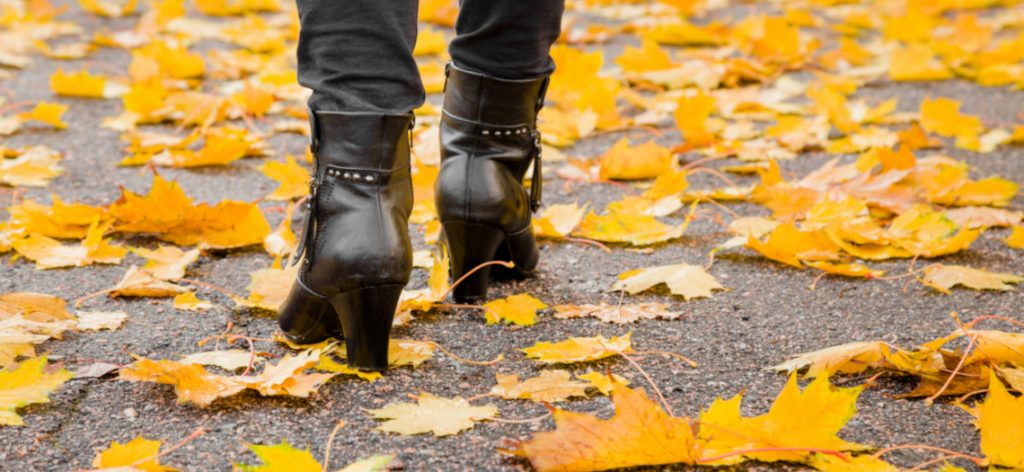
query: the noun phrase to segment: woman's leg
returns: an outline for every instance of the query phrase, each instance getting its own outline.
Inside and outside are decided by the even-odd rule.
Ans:
[[[555,67],[549,56],[550,48],[560,34],[561,19],[564,9],[564,0],[461,0],[459,16],[456,25],[457,35],[450,44],[449,51],[455,65],[463,69],[503,79],[527,79],[550,75]]]
[[[440,128],[442,162],[436,185],[435,201],[450,256],[452,279],[458,279],[483,263],[494,260],[513,261],[515,276],[527,276],[535,270],[540,257],[531,222],[533,212],[539,208],[541,194],[540,135],[536,128],[536,116],[543,103],[548,78],[554,67],[548,51],[559,34],[563,2],[559,0],[464,0],[456,27],[458,35],[449,46],[453,62],[448,69],[443,111]],[[485,265],[453,290],[457,302],[485,300],[493,268]],[[522,181],[532,165],[533,172],[528,192]]]
[[[297,0],[301,31],[297,49],[298,65],[298,77],[300,84],[314,91],[309,103],[311,109],[329,111],[407,112],[420,106],[424,100],[424,91],[412,52],[416,41],[418,0]]]

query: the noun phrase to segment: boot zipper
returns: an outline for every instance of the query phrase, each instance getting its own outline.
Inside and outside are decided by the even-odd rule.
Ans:
[[[535,129],[532,131],[533,137],[533,172],[531,180],[530,197],[530,203],[532,212],[536,212],[540,209],[542,194],[542,163],[541,156],[542,152],[541,137],[541,132]]]

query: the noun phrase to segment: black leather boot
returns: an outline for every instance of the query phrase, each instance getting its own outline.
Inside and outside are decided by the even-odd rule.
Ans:
[[[295,257],[304,257],[298,277],[279,312],[279,323],[286,336],[295,343],[308,344],[345,335],[348,365],[363,370],[384,371],[388,365],[389,334],[399,297],[410,276],[412,265],[412,253],[407,224],[413,201],[409,167],[410,151],[409,133],[414,119],[412,114],[392,115],[311,111],[311,148],[315,158],[315,173],[312,181],[305,231]]]
[[[493,260],[512,261],[515,266],[510,275],[499,266],[488,266],[474,273],[454,289],[454,298],[460,302],[471,302],[486,298],[492,275],[526,276],[533,272],[538,262],[539,253],[531,222],[531,214],[539,208],[541,193],[540,135],[536,128],[536,117],[542,106],[548,81],[547,77],[513,81],[499,79],[463,70],[448,64],[441,129],[441,166],[436,185],[436,206],[443,229],[443,239],[450,253],[452,279],[457,280],[478,265]],[[532,162],[534,167],[530,190],[526,190],[522,181]]]

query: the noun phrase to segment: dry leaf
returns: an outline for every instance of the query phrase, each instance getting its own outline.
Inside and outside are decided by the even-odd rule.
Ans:
[[[539,402],[555,402],[564,401],[573,397],[585,397],[589,383],[572,380],[570,372],[563,370],[544,370],[538,376],[520,381],[518,374],[511,374],[507,375],[496,373],[497,385],[492,388],[490,393],[505,399],[524,399]]]
[[[805,378],[816,378],[823,375],[827,377],[837,373],[848,374],[855,374],[871,369],[882,367],[886,361],[884,353],[887,351],[884,342],[878,341],[853,342],[812,352],[805,353],[770,368],[770,370],[789,372],[790,373],[806,369]]]
[[[714,290],[725,290],[703,267],[685,264],[678,264],[628,271],[619,275],[618,279],[609,290],[622,290],[632,294],[636,294],[662,283],[667,285],[671,293],[683,296],[685,300],[710,297]]]
[[[377,429],[382,431],[408,435],[431,433],[438,437],[452,435],[473,427],[475,422],[493,418],[498,414],[498,409],[492,405],[474,406],[460,397],[450,398],[438,397],[422,391],[416,403],[392,403],[380,409],[370,409],[366,410],[373,418],[386,420]]]
[[[950,289],[958,285],[977,290],[995,290],[1004,291],[1013,290],[1012,284],[1024,282],[1024,277],[1003,273],[994,273],[959,265],[951,265],[937,264],[924,269],[924,276],[921,280],[924,284],[946,294],[951,293]]]
[[[677,319],[682,313],[667,311],[667,305],[660,303],[651,303],[627,305],[610,305],[602,302],[598,305],[559,305],[554,307],[555,313],[555,318],[564,319],[590,316],[599,319],[604,322],[623,324],[630,323],[643,319]]]
[[[518,443],[513,453],[528,459],[533,467],[539,471],[571,470],[578,471],[592,471],[623,468],[636,466],[693,463],[698,459],[692,423],[689,418],[676,418],[669,415],[657,404],[653,402],[640,390],[631,389],[622,384],[615,384],[611,393],[616,415],[605,421],[589,414],[555,409],[552,414],[557,428],[553,431],[534,433],[530,440]]]
[[[173,307],[178,310],[195,311],[205,311],[214,307],[215,305],[207,301],[201,300],[197,298],[194,292],[188,291],[175,296],[173,303]]]
[[[976,409],[976,424],[980,432],[981,440],[980,447],[991,465],[1012,468],[1024,468],[1024,449],[1019,446],[1024,443],[1024,425],[1020,420],[1024,415],[1024,397],[1014,397],[1008,393],[1000,380],[992,373],[989,378],[988,397]]]
[[[549,306],[529,294],[524,293],[509,296],[503,299],[496,300],[486,303],[482,307],[485,311],[485,318],[488,324],[498,323],[502,321],[517,325],[524,326],[533,325],[536,321],[536,312]]]
[[[16,409],[23,406],[49,402],[48,396],[65,382],[72,377],[71,373],[62,368],[53,372],[47,372],[47,360],[46,356],[25,360],[15,367],[0,371],[0,425],[21,426],[25,424],[22,418],[16,413]]]
[[[615,356],[624,353],[632,352],[631,341],[631,333],[618,337],[606,338],[602,336],[590,337],[573,337],[557,343],[539,342],[530,347],[521,349],[527,356],[545,364],[566,364],[591,361]]]
[[[117,312],[81,312],[76,314],[77,318],[76,329],[82,331],[116,330],[127,320],[127,313],[119,311]]]
[[[141,436],[137,437],[123,445],[114,440],[107,449],[98,453],[93,459],[92,467],[96,469],[115,469],[120,471],[131,470],[139,470],[149,472],[175,471],[176,469],[161,465],[159,461],[159,452],[163,441],[149,440]]]

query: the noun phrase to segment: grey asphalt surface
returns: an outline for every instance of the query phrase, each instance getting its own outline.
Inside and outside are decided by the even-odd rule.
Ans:
[[[992,313],[1024,320],[1024,296],[1019,292],[994,293],[958,290],[947,296],[906,280],[868,281],[827,277],[808,289],[817,273],[784,267],[743,249],[719,256],[711,272],[728,290],[709,299],[685,302],[661,290],[626,298],[627,303],[660,301],[685,314],[679,319],[618,326],[587,319],[556,320],[546,311],[536,325],[519,329],[487,324],[476,310],[458,310],[425,316],[394,333],[396,338],[434,340],[466,359],[491,359],[502,353],[507,360],[490,367],[461,364],[440,353],[417,369],[399,368],[372,384],[349,377],[336,377],[312,399],[265,398],[248,392],[204,408],[177,405],[170,386],[120,382],[114,377],[70,380],[45,404],[19,409],[28,426],[0,428],[0,471],[87,469],[95,453],[114,441],[124,442],[140,435],[174,444],[200,426],[209,432],[161,460],[183,470],[227,470],[234,462],[258,463],[244,444],[275,444],[284,439],[322,459],[328,434],[338,419],[346,420],[332,450],[332,469],[371,454],[397,454],[395,467],[413,470],[528,470],[527,462],[500,454],[496,448],[554,426],[550,419],[527,424],[485,423],[451,438],[381,434],[364,409],[407,400],[409,394],[424,391],[438,395],[470,397],[488,392],[496,372],[535,376],[540,369],[516,350],[539,341],[557,341],[571,336],[620,335],[632,330],[635,349],[673,351],[700,362],[698,369],[650,355],[639,359],[678,414],[697,415],[717,397],[746,392],[742,410],[749,415],[764,413],[786,379],[764,369],[792,355],[852,341],[880,339],[907,347],[946,334],[955,328],[947,315],[955,310],[965,319]],[[99,204],[116,200],[120,186],[144,193],[152,180],[147,170],[115,166],[124,155],[118,133],[99,127],[102,118],[120,113],[120,101],[55,98],[45,84],[55,68],[104,63],[124,68],[129,57],[124,51],[104,49],[86,60],[63,63],[41,59],[0,87],[18,100],[50,100],[69,105],[67,130],[57,132],[34,128],[2,141],[5,147],[44,143],[65,153],[64,174],[45,189],[18,189],[22,195],[46,203],[54,192],[63,200]],[[72,368],[100,361],[118,364],[131,363],[130,353],[152,358],[172,358],[203,350],[196,343],[234,323],[237,332],[258,337],[271,337],[277,326],[270,314],[235,308],[226,296],[201,288],[198,295],[219,305],[206,313],[175,311],[168,300],[94,298],[83,310],[125,310],[130,317],[121,330],[72,334],[40,346]],[[649,254],[617,247],[609,254],[588,245],[544,241],[538,277],[495,285],[492,298],[528,291],[548,304],[616,302],[619,295],[605,292],[621,271],[670,263],[705,263],[707,252],[729,236],[707,219],[693,223],[681,240],[655,247]],[[840,435],[847,440],[883,447],[896,444],[923,443],[975,455],[981,454],[971,417],[958,407],[891,398],[914,387],[912,382],[883,381],[860,396],[857,414]],[[1018,122],[1024,94],[953,81],[949,82],[875,85],[858,94],[875,99],[898,97],[900,111],[914,111],[925,96],[961,99],[965,111],[991,122]],[[36,291],[73,299],[112,286],[137,258],[130,255],[121,265],[42,271],[23,260],[0,265],[0,292]],[[277,186],[256,169],[263,159],[246,159],[225,168],[159,171],[199,201],[258,200]],[[258,249],[204,254],[188,275],[244,295],[251,271],[269,266],[272,258]],[[1024,251],[1013,251],[1002,242],[1009,231],[991,229],[968,250],[940,261],[1006,272],[1024,272]],[[947,153],[972,164],[975,178],[996,175],[1024,183],[1021,148],[1002,148],[984,156],[950,149]],[[549,171],[545,203],[589,202],[594,209],[623,196],[620,187],[601,184],[564,185]],[[504,419],[528,419],[545,414],[545,407],[531,402],[484,399],[497,405]],[[607,368],[648,389],[642,377],[626,361],[617,360],[570,366],[574,372]],[[623,134],[614,133],[588,139],[567,151],[571,155],[598,156]],[[781,163],[784,171],[802,175],[834,156],[811,154]],[[278,156],[302,153],[306,141],[291,134],[271,139]],[[609,399],[600,396],[559,406],[609,415]],[[900,451],[885,457],[905,467],[933,458],[934,454]],[[133,20],[101,21],[77,12],[75,5],[65,16],[86,25],[125,26]],[[731,207],[743,215],[766,215],[766,209],[745,203]],[[262,204],[274,226],[281,219],[280,204]],[[875,265],[898,273],[907,268],[906,260]],[[411,288],[425,287],[426,272],[417,268]],[[702,189],[717,182],[696,175],[692,186]],[[283,355],[282,348],[264,342],[259,348]],[[413,228],[417,249],[423,249],[421,228]],[[12,189],[0,187],[0,200],[9,201]],[[1010,208],[1024,210],[1024,198],[1017,196]],[[153,240],[132,239],[129,244],[154,246]],[[678,142],[678,133],[668,130],[662,139]],[[701,213],[711,215],[716,211],[707,205]],[[760,463],[742,467],[769,468]]]

